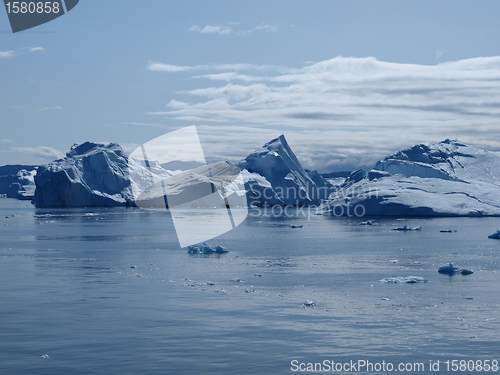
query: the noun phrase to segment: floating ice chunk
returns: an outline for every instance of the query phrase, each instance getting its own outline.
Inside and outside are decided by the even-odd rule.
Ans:
[[[211,246],[206,243],[204,243],[200,245],[192,245],[188,246],[188,253],[191,254],[211,254],[216,253],[220,254],[229,252],[230,251],[220,245],[216,245],[215,247]]]
[[[50,356],[46,354],[45,354],[41,356],[42,359],[46,359],[50,358]]]
[[[456,267],[451,263],[450,262],[448,266],[441,266],[438,270],[439,273],[444,274],[453,275],[459,273],[463,275],[466,275],[473,274],[473,271],[468,269],[463,269]]]
[[[442,274],[454,274],[459,272],[459,271],[458,267],[454,267],[452,263],[448,263],[450,264],[447,266],[443,266],[439,267],[438,272]]]
[[[424,283],[429,282],[428,280],[422,277],[416,276],[401,276],[397,277],[388,277],[380,280],[381,282],[390,283]]]
[[[361,222],[357,225],[365,225],[365,226],[369,225],[373,225],[374,221],[375,220],[368,220],[366,221]]]
[[[316,302],[312,300],[306,300],[303,305],[306,307],[311,307],[316,305]]]
[[[450,233],[457,232],[456,230],[440,230],[440,233]]]
[[[417,230],[421,230],[421,227],[419,226],[414,227],[410,227],[406,225],[402,226],[404,227],[393,228],[393,230],[402,231],[408,231]]]
[[[188,245],[188,253],[193,254],[199,254],[200,252],[200,250],[198,246],[194,245],[190,245],[189,247]]]
[[[290,228],[295,228],[293,229],[299,228],[303,228],[303,226],[302,225],[298,225],[292,224],[294,225],[289,225]]]
[[[497,232],[492,234],[488,236],[488,238],[493,239],[500,239],[500,230],[497,230]]]
[[[218,244],[215,248],[215,252],[218,253],[226,253],[230,251],[226,249],[226,248],[219,245]]]
[[[215,249],[208,245],[209,244],[203,243],[200,247],[200,252],[203,254],[210,254],[215,253]]]

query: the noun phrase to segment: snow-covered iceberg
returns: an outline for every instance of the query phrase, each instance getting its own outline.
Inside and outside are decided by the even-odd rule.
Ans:
[[[302,205],[317,204],[327,198],[332,188],[331,184],[315,171],[306,171],[302,166],[286,141],[285,136],[281,135],[267,143],[241,161],[238,165],[246,177],[249,194],[249,203],[253,205],[271,205],[275,204],[292,205]]]
[[[397,152],[378,162],[372,171],[361,170],[353,172],[332,196],[325,206],[325,212],[337,215],[345,215],[350,212],[359,215],[432,216],[500,216],[500,153],[487,151],[466,145],[455,140],[446,140],[437,144],[424,143]]]
[[[32,200],[35,190],[34,177],[36,173],[36,166],[19,166],[9,165],[7,166],[0,167],[0,194],[5,194],[6,197],[11,198],[16,198],[22,200]]]
[[[120,145],[111,143],[107,145],[88,142],[79,145],[74,145],[63,159],[56,160],[47,165],[43,165],[38,168],[35,178],[36,189],[32,202],[38,207],[93,206],[112,206],[133,204],[131,185],[129,169],[134,169],[135,165],[129,165],[128,158],[122,149]]]

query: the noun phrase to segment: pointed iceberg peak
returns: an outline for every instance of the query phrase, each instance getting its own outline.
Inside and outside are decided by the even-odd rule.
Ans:
[[[242,169],[246,169],[250,172],[256,172],[264,176],[265,175],[264,171],[272,175],[278,173],[281,177],[285,177],[292,170],[300,171],[302,175],[307,175],[288,143],[284,135],[280,135],[280,136],[266,143],[262,148],[255,151],[240,162],[239,167]]]
[[[291,149],[290,148],[283,133],[281,135],[276,138],[275,138],[268,142],[262,147],[265,148],[266,148],[270,150],[278,147],[281,145],[289,149]]]
[[[299,205],[316,203],[325,198],[328,194],[328,183],[319,176],[317,176],[312,172],[306,172],[290,147],[284,135],[280,136],[266,143],[262,148],[257,150],[241,161],[238,165],[242,170],[247,170],[250,174],[255,173],[265,178],[270,184],[274,192],[285,205]],[[264,202],[254,202],[260,204]]]

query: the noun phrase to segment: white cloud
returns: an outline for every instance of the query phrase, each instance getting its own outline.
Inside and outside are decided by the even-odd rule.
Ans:
[[[32,155],[48,160],[53,160],[61,158],[65,155],[63,152],[50,147],[43,146],[33,147],[12,147],[12,151],[24,153]]]
[[[210,70],[230,70],[234,71],[251,70],[259,71],[270,70],[277,71],[282,73],[289,72],[294,72],[298,70],[294,69],[290,69],[282,66],[268,65],[240,64],[213,64],[189,66],[184,66],[168,64],[157,62],[149,61],[146,67],[149,71],[174,73],[179,72]],[[214,75],[207,75],[205,76],[196,76],[192,78],[207,78],[216,80],[220,80],[222,78],[218,78]],[[262,77],[255,77],[256,80],[262,80]]]
[[[15,57],[16,55],[15,51],[11,51],[13,50],[9,51],[0,51],[0,59],[9,59]]]
[[[230,26],[225,26],[211,25],[207,25],[203,28],[198,27],[200,26],[194,25],[187,30],[192,31],[196,31],[201,33],[212,34],[227,35],[232,33],[233,32]]]
[[[249,35],[257,31],[261,31],[274,32],[278,29],[276,25],[262,24],[257,26],[251,29],[243,30],[235,30],[234,27],[240,24],[236,22],[232,22],[228,24],[231,26],[211,25],[207,25],[203,27],[203,28],[197,25],[192,26],[187,30],[191,31],[195,31],[204,34],[233,35]]]
[[[6,142],[4,143],[13,142],[11,140],[7,139],[0,139],[0,142]]]
[[[209,146],[213,155],[227,156],[229,148],[242,158],[248,150],[241,147],[233,147],[237,138],[253,143],[253,148],[269,140],[262,137],[264,128],[266,136],[285,134],[307,168],[317,168],[323,166],[333,169],[371,165],[386,154],[403,147],[426,141],[437,142],[447,138],[457,138],[464,142],[491,149],[500,150],[500,141],[491,136],[497,132],[500,110],[500,57],[483,57],[432,65],[402,64],[382,62],[372,58],[348,58],[339,57],[302,67],[298,69],[244,64],[228,65],[202,65],[189,67],[189,71],[208,70],[208,74],[193,77],[210,79],[213,83],[207,87],[206,82],[199,88],[182,93],[183,97],[188,93],[194,100],[171,101],[166,110],[151,113],[166,119],[174,119],[202,125],[206,136],[212,140]],[[209,133],[216,127],[225,129],[212,139]],[[252,70],[254,75],[242,74],[246,70]]]
[[[0,51],[0,59],[11,59],[22,54],[34,52],[39,51],[45,51],[45,49],[41,47],[36,47],[30,48],[26,47],[16,50],[4,51]]]
[[[246,35],[254,33],[255,31],[259,31],[276,32],[278,28],[274,25],[263,24],[255,27],[252,29],[240,31],[237,32],[238,35]]]
[[[194,70],[194,68],[193,67],[185,66],[180,66],[176,65],[166,64],[155,62],[149,62],[146,68],[151,71],[168,72],[178,72]]]

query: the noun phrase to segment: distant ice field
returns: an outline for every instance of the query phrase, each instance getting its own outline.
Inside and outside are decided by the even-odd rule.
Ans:
[[[312,216],[280,217],[264,214],[263,210],[252,210],[245,223],[208,243],[228,248],[228,254],[189,254],[179,247],[169,212],[120,207],[56,209],[38,209],[26,201],[0,198],[0,374],[292,374],[292,360],[302,363],[329,361],[341,362],[365,360],[375,363],[424,363],[426,367],[439,360],[444,374],[447,360],[500,360],[500,241],[487,238],[500,227],[500,218],[394,218],[371,217],[374,225],[358,225],[369,218]],[[449,263],[474,271],[471,275],[441,275],[436,270]],[[422,278],[428,282],[394,283],[380,280],[410,276]],[[391,229],[404,226],[423,228],[418,231],[396,231]]]

